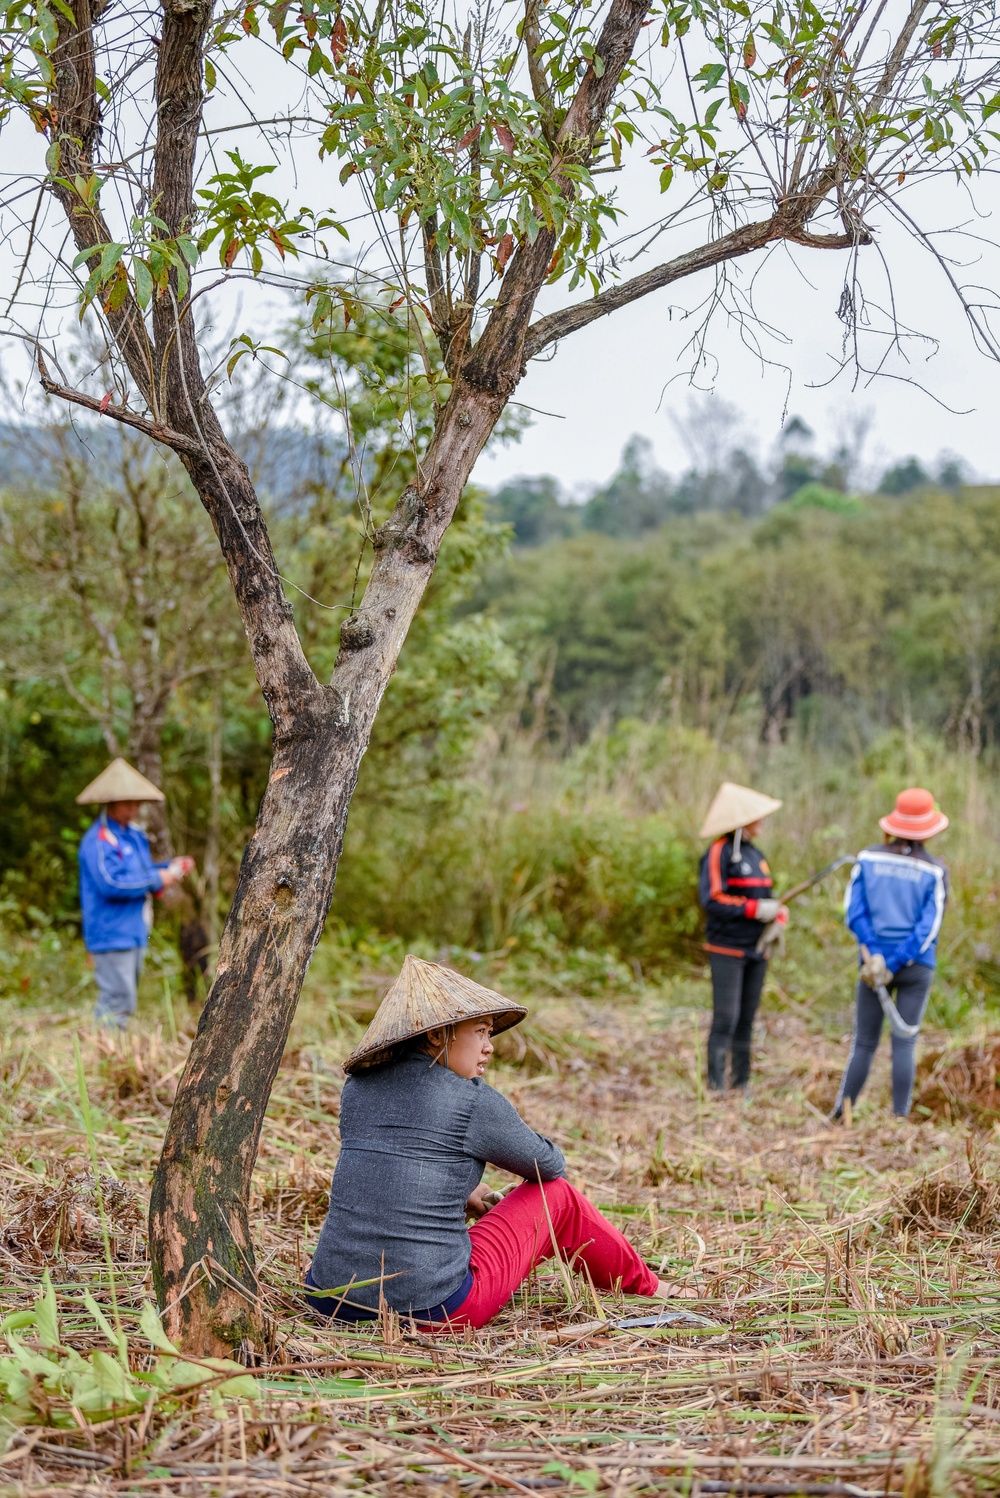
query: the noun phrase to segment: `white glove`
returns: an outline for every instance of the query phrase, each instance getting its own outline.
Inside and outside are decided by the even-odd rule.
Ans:
[[[755,919],[765,924],[769,924],[777,918],[782,907],[779,900],[772,898],[757,899]]]
[[[863,982],[873,989],[883,986],[888,986],[895,975],[887,968],[883,954],[875,953],[869,955],[862,965],[860,971],[860,975]]]
[[[757,944],[756,949],[760,956],[770,959],[775,956],[785,957],[785,937],[786,923],[775,920],[766,927]]]
[[[484,1193],[482,1200],[488,1208],[496,1206],[511,1192],[516,1189],[521,1182],[511,1182],[511,1183]]]

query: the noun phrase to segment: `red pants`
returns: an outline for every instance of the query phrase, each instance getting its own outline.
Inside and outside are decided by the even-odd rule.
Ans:
[[[473,1289],[449,1318],[449,1325],[483,1327],[494,1317],[535,1266],[554,1254],[556,1245],[564,1259],[585,1264],[597,1289],[619,1288],[624,1293],[652,1296],[656,1293],[657,1274],[645,1264],[625,1237],[611,1225],[583,1194],[563,1178],[545,1184],[523,1183],[471,1226]]]

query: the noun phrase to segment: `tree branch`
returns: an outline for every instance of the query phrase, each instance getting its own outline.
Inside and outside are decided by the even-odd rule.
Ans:
[[[555,145],[551,89],[538,55],[542,39],[539,21],[539,0],[525,0],[525,14],[523,28],[523,36],[527,57],[529,76],[533,96],[538,106],[543,132],[550,145]]]
[[[503,279],[497,299],[480,338],[462,367],[462,377],[471,387],[509,396],[521,375],[524,363],[521,348],[538,293],[544,283],[556,242],[555,231],[545,228],[538,233],[533,243],[523,239]],[[552,168],[554,180],[560,191],[571,198],[575,188],[563,169],[570,162],[585,162],[592,153],[594,141],[621,76],[633,52],[644,19],[652,6],[645,0],[613,0],[594,51],[602,63],[600,78],[590,62],[558,133]]]
[[[284,592],[264,518],[248,470],[227,439],[210,400],[202,370],[190,295],[180,298],[175,271],[167,294],[155,298],[152,314],[158,380],[162,386],[163,411],[173,430],[188,439],[189,446],[175,446],[216,529],[248,639],[256,673],[278,737],[295,732],[309,717],[308,704],[325,707],[321,688],[305,657]],[[196,217],[194,187],[197,147],[203,108],[203,57],[213,12],[211,0],[162,0],[163,23],[156,69],[156,123],[152,198],[172,237],[192,231]]]
[[[37,357],[40,382],[45,393],[70,403],[75,404],[102,416],[107,416],[180,453],[198,453],[202,447],[198,442],[158,422],[141,416],[120,405],[107,404],[85,393],[63,385],[51,378],[39,350]]]
[[[740,227],[729,234],[683,254],[630,280],[611,287],[589,301],[565,308],[541,318],[528,328],[524,346],[525,359],[535,357],[547,346],[634,301],[697,272],[758,250],[770,242],[785,239],[820,249],[848,249],[871,241],[866,231],[856,235],[824,235],[812,234],[779,212],[768,220]]]
[[[94,177],[94,154],[99,141],[101,114],[98,98],[93,35],[93,26],[107,7],[107,0],[78,0],[73,10],[55,10],[58,31],[55,76],[49,112],[51,136],[58,149],[58,165],[51,180],[51,190],[64,210],[77,250],[91,249],[115,239],[95,198],[85,199],[74,182],[90,183]],[[142,311],[130,293],[119,308],[106,313],[116,343],[135,383],[153,411],[157,412],[149,340]]]
[[[437,239],[438,225],[436,214],[432,213],[421,225],[427,295],[431,313],[432,324],[440,346],[443,360],[447,358],[450,329],[450,302],[445,282]]]

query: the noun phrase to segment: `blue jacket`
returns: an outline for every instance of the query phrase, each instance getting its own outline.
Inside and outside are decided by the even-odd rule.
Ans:
[[[159,870],[168,864],[153,865],[147,836],[133,824],[126,827],[108,819],[104,811],[83,835],[78,851],[84,944],[91,953],[147,946],[148,932],[144,908],[147,897],[164,886]]]
[[[860,944],[884,957],[887,968],[894,973],[913,962],[933,968],[936,962],[936,944],[949,892],[948,867],[928,853],[922,843],[898,842],[866,848],[857,857],[845,895],[845,922]]]

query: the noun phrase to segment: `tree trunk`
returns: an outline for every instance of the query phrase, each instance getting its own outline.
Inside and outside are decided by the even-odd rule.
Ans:
[[[340,651],[330,687],[303,681],[298,656],[271,641],[267,692],[275,726],[272,768],[256,826],[242,862],[237,889],[222,936],[215,977],[177,1092],[151,1194],[150,1238],[155,1288],[168,1334],[201,1355],[228,1353],[243,1340],[259,1340],[262,1328],[248,1214],[251,1182],[266,1105],[286,1042],[307,967],[330,906],[351,798],[377,710],[473,464],[503,409],[506,397],[459,381],[423,468],[422,482],[408,487],[376,537],[376,559],[361,606],[342,626]],[[262,641],[249,629],[256,656]],[[245,574],[237,591],[247,595]]]
[[[134,723],[127,754],[138,770],[158,788],[162,786],[162,742],[163,716],[142,718]],[[172,840],[163,802],[149,802],[146,811],[146,830],[153,859],[159,863],[173,856]]]
[[[214,718],[209,739],[210,810],[202,866],[202,914],[210,950],[216,949],[219,936],[219,911],[223,745],[222,692],[217,690]]]
[[[375,539],[375,561],[361,608],[343,624],[332,684],[319,685],[300,645],[249,472],[225,439],[201,370],[194,318],[172,272],[171,295],[152,299],[152,350],[145,319],[131,294],[107,317],[114,339],[153,416],[147,433],[167,432],[215,526],[274,731],[272,770],[221,940],[214,982],[177,1092],[151,1194],[150,1237],[154,1281],[169,1333],[194,1353],[218,1353],[259,1334],[261,1325],[247,1207],[263,1116],[307,968],[329,908],[351,795],[378,707],[473,464],[523,373],[528,322],[551,261],[555,232],[547,227],[517,248],[479,341],[461,365],[448,361],[456,382],[417,481],[408,487]],[[171,235],[195,224],[194,173],[203,98],[202,62],[213,14],[212,0],[163,0],[156,69],[156,128],[151,199]],[[59,11],[60,64],[52,97],[62,155],[54,187],[81,252],[113,239],[99,207],[81,214],[73,176],[90,177],[100,125],[92,25],[97,0]],[[597,45],[601,66],[588,65],[558,133],[553,182],[569,196],[575,191],[565,167],[587,158],[649,9],[648,0],[611,0]]]

